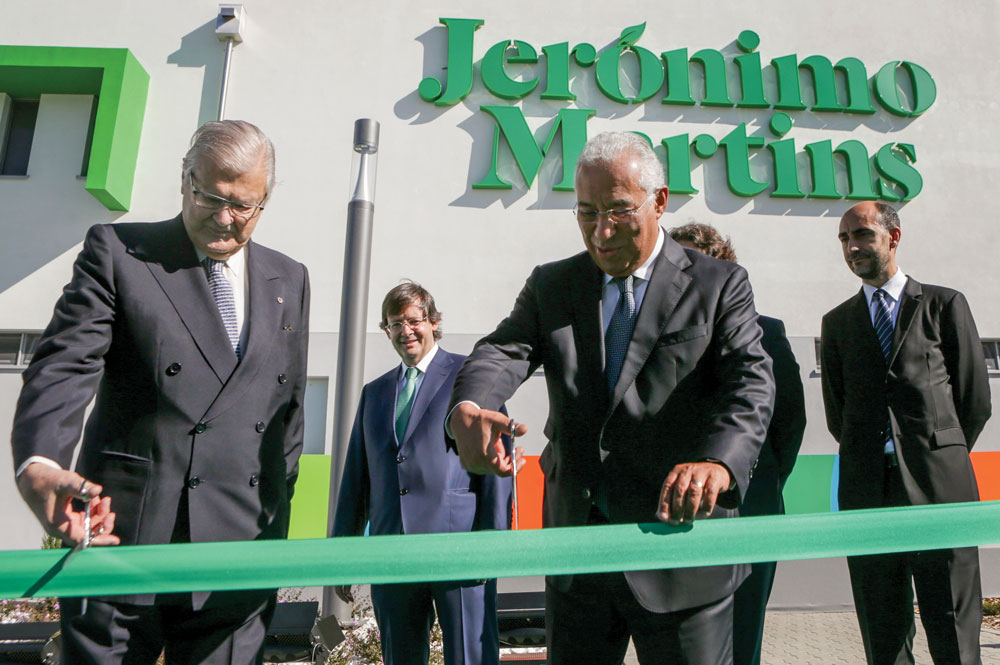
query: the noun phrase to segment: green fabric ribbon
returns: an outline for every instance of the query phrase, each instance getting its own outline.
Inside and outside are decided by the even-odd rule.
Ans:
[[[93,548],[81,551],[43,550],[0,552],[0,598],[106,595],[331,585],[357,583],[392,583],[686,567],[761,561],[806,559],[981,545],[1000,543],[1000,501],[794,515],[699,521],[692,525],[672,526],[662,523],[611,525],[510,532],[487,532],[278,541],[264,541]]]

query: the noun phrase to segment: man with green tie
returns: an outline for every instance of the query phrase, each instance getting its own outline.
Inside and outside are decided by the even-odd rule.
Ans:
[[[380,325],[403,363],[364,386],[351,436],[336,511],[333,536],[360,536],[370,523],[370,535],[454,532],[509,528],[511,486],[500,478],[469,473],[462,468],[456,453],[447,449],[443,424],[454,380],[465,357],[439,348],[441,316],[430,293],[414,282],[404,282],[389,291],[383,301]],[[496,580],[382,585],[372,585],[372,601],[381,635],[383,660],[388,665],[427,663],[429,655],[429,633],[436,608],[444,639],[444,655],[446,664],[496,665],[499,661],[498,631],[496,616]],[[344,602],[354,602],[350,587],[340,586],[335,589]]]

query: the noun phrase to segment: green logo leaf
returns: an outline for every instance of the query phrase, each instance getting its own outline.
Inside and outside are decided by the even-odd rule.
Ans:
[[[618,42],[618,46],[627,48],[635,44],[643,34],[646,26],[646,22],[626,28],[622,31]]]

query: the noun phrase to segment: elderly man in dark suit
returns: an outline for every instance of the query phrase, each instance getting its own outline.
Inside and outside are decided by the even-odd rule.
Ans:
[[[786,335],[783,321],[762,315],[757,319],[763,333],[762,346],[771,359],[776,390],[774,408],[766,439],[753,469],[749,486],[740,506],[740,516],[784,514],[782,490],[794,467],[806,425],[804,393],[798,365]],[[751,565],[751,573],[734,594],[734,665],[759,665],[767,603],[772,589],[777,562],[756,562]],[[668,230],[670,236],[681,245],[695,249],[715,258],[736,262],[736,254],[728,237],[724,238],[712,225],[693,223]]]
[[[894,259],[902,235],[897,214],[889,205],[866,201],[850,208],[841,220],[838,235],[848,267],[863,281],[861,291],[825,315],[822,324],[822,383],[828,428],[840,445],[840,509],[853,509],[976,501],[979,494],[969,453],[991,412],[990,389],[980,341],[966,298],[956,290],[920,283],[901,272]],[[980,663],[981,590],[977,547],[929,551],[848,557],[852,588],[868,663],[875,665],[913,664],[912,641],[914,634],[913,585],[934,664],[973,665]]]
[[[308,275],[303,265],[250,241],[274,182],[274,148],[258,127],[239,121],[210,122],[196,132],[182,166],[182,213],[170,221],[94,226],[88,233],[74,270],[25,375],[13,427],[13,449],[20,493],[48,531],[72,545],[86,539],[80,499],[93,501],[93,544],[153,544],[281,538],[287,536],[289,508],[302,445],[309,297]],[[62,601],[63,659],[72,663],[155,663],[163,648],[168,663],[258,663],[276,592],[265,591],[153,595]],[[79,440],[85,409],[96,393],[96,403]],[[79,442],[76,471],[68,470]]]
[[[408,281],[390,290],[383,300],[381,325],[402,363],[364,387],[349,444],[337,505],[332,536],[361,536],[369,522],[371,535],[459,532],[508,528],[510,519],[510,486],[495,475],[481,476],[464,471],[456,454],[446,446],[443,424],[454,380],[465,357],[439,348],[441,315],[431,294],[418,284]],[[446,665],[498,665],[499,657],[496,579],[468,581],[372,585],[372,601],[381,636],[383,660],[386,665],[426,665],[429,658],[429,635],[436,609],[443,636]],[[344,602],[354,602],[349,586],[335,589]]]
[[[751,289],[743,268],[678,246],[657,224],[668,203],[662,167],[646,140],[628,132],[607,132],[589,140],[577,163],[575,213],[587,252],[535,268],[507,318],[476,346],[457,378],[448,421],[464,465],[472,471],[508,474],[519,460],[505,453],[499,435],[510,430],[510,421],[496,410],[539,365],[544,366],[550,405],[545,434],[549,441],[540,461],[545,475],[544,525],[548,527],[645,522],[658,518],[673,523],[734,516],[767,430],[774,395],[771,362],[762,349]],[[620,664],[631,636],[641,663],[731,664],[732,594],[749,571],[747,565],[549,577],[546,598],[550,663]]]

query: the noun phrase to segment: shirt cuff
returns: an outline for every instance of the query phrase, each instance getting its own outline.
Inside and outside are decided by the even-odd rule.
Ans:
[[[466,404],[466,403],[474,405],[478,409],[482,408],[478,404],[470,400],[464,400],[457,403],[448,413],[445,419],[444,424],[445,431],[447,436],[452,439],[455,439],[450,426],[450,419],[455,409],[462,404]]]
[[[30,456],[17,468],[15,475],[15,479],[19,478],[23,471],[31,464],[36,462],[55,469],[63,470],[60,464],[44,456]]]

